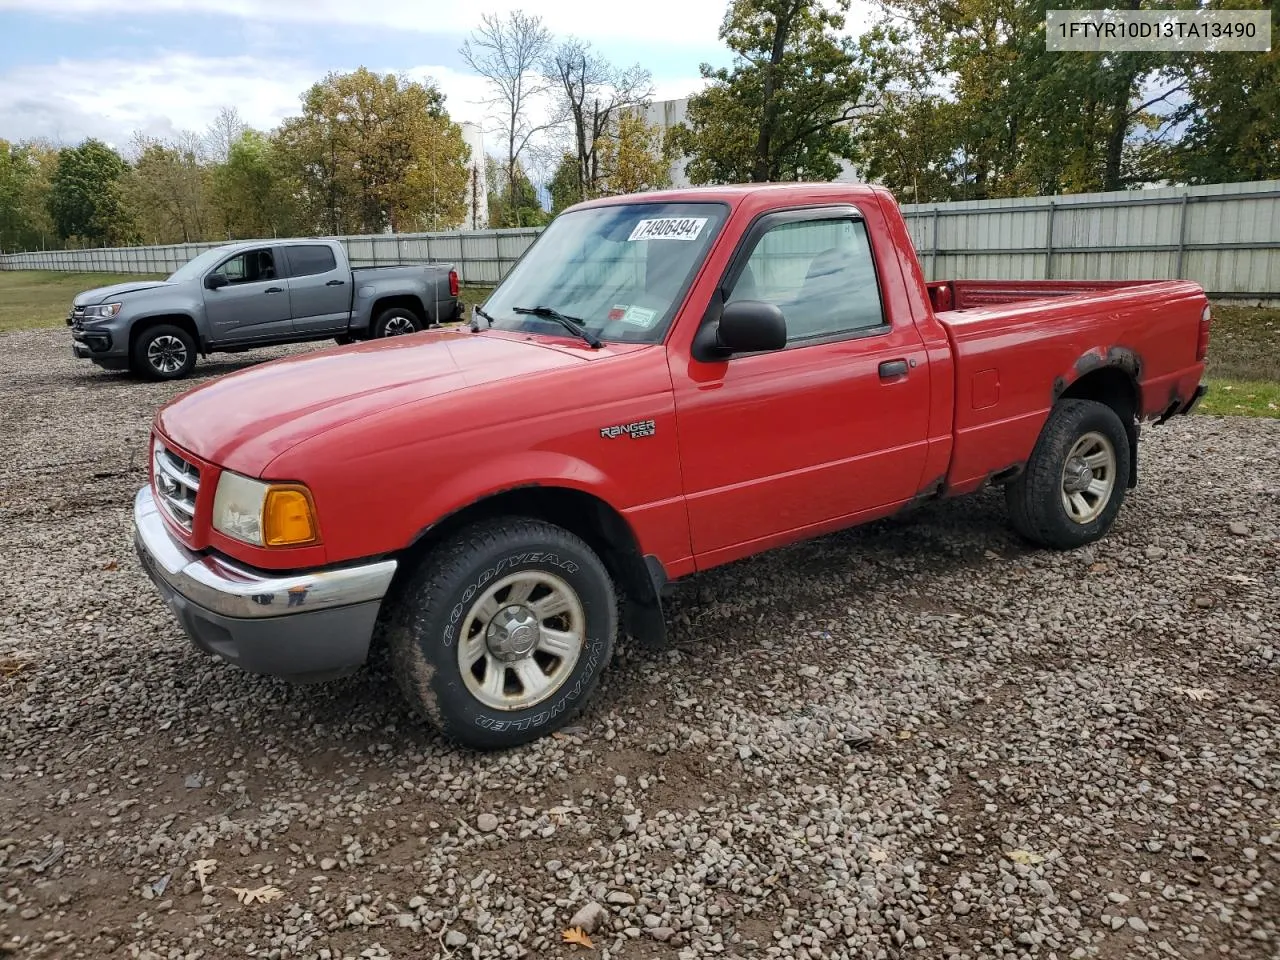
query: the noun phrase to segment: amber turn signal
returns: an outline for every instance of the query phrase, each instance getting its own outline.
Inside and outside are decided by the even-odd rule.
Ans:
[[[304,487],[293,485],[272,485],[267,492],[262,511],[263,525],[263,542],[267,547],[300,546],[318,542],[319,536],[314,507],[309,491]]]

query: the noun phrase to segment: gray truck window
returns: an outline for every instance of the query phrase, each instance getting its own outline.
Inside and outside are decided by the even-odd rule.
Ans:
[[[758,242],[727,300],[761,300],[776,304],[785,316],[789,342],[853,333],[884,325],[884,314],[865,222],[859,219],[831,219],[780,224],[766,232]]]
[[[259,282],[276,279],[278,275],[271,250],[267,249],[246,251],[226,261],[218,270],[233,285],[237,284]]]
[[[290,276],[299,277],[327,273],[337,268],[336,259],[331,248],[324,245],[292,245],[285,248],[285,252],[290,268]]]

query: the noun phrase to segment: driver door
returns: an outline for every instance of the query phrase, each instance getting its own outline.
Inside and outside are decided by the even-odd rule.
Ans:
[[[267,246],[240,251],[226,259],[209,273],[224,276],[227,284],[211,290],[206,283],[203,292],[206,316],[214,344],[224,344],[263,341],[286,337],[293,333],[287,280],[280,278],[283,271],[278,260],[278,251]]]
[[[753,225],[721,282],[727,300],[757,300],[777,304],[786,319],[788,340],[784,349],[706,361],[682,357],[672,370],[683,475],[693,551],[700,568],[776,543],[857,521],[858,516],[909,499],[917,492],[926,457],[930,383],[925,346],[910,317],[889,315],[864,219],[852,208],[817,208],[764,216]]]

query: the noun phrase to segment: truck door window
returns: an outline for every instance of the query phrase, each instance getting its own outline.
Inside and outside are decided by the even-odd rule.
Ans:
[[[865,222],[856,218],[784,222],[762,234],[726,301],[753,299],[777,304],[786,319],[789,344],[859,333],[885,326],[884,313]]]
[[[258,282],[276,279],[277,275],[272,252],[268,249],[246,251],[228,260],[217,271],[225,276],[231,285]]]
[[[294,245],[286,248],[286,254],[290,267],[290,276],[300,277],[327,273],[336,269],[336,259],[331,248],[324,245],[311,245]]]

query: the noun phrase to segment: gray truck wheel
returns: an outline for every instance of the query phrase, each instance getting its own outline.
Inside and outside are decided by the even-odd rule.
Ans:
[[[1012,525],[1024,537],[1038,544],[1059,549],[1075,548],[1097,540],[1109,530],[1121,506],[1129,481],[1130,447],[1128,433],[1116,412],[1105,404],[1084,400],[1065,400],[1054,406],[1023,473],[1005,486],[1006,498]]]
[[[196,346],[190,334],[179,326],[163,324],[149,328],[139,335],[132,349],[130,361],[133,372],[153,380],[174,380],[184,378],[190,374],[196,364]]]
[[[421,329],[421,324],[417,316],[407,308],[393,307],[382,311],[374,321],[371,329],[373,338],[380,338],[407,334],[415,332]]]
[[[586,707],[612,654],[618,623],[616,593],[602,562],[584,541],[562,528],[534,519],[505,516],[466,528],[428,553],[397,591],[387,615],[386,628],[394,676],[411,705],[452,741],[477,749],[505,749],[542,737],[565,725]]]

